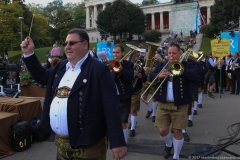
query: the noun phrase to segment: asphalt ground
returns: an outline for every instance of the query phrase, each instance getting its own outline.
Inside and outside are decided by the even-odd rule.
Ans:
[[[189,142],[184,142],[183,149],[181,153],[181,159],[186,159],[195,150],[195,155],[197,155],[202,148],[198,149],[197,146],[205,147],[208,146],[215,147],[216,143],[214,141],[218,140],[220,137],[229,135],[227,130],[230,125],[240,122],[240,95],[230,95],[228,91],[223,93],[220,99],[220,94],[214,94],[216,98],[212,99],[208,98],[206,94],[203,94],[203,108],[197,108],[198,114],[193,116],[193,126],[188,128],[187,127],[187,132],[190,137],[191,138]],[[136,134],[134,138],[129,138],[128,143],[129,141],[128,154],[124,159],[129,160],[162,160],[166,159],[162,156],[163,148],[163,143],[160,138],[158,133],[158,129],[154,127],[153,123],[150,118],[146,120],[145,116],[147,111],[146,105],[141,101],[141,107],[138,113],[138,121],[136,127]],[[42,142],[34,143],[29,149],[23,152],[18,152],[13,155],[7,157],[2,160],[51,160],[56,159],[56,147],[53,142]],[[234,156],[230,155],[225,152],[223,152],[217,155],[216,159],[227,159],[234,158]],[[240,146],[235,144],[226,148],[235,153],[240,155]],[[107,157],[108,160],[112,159],[110,150],[108,150]],[[204,151],[206,154],[212,150],[208,149],[210,150]],[[235,126],[232,130],[236,130]],[[239,134],[236,138],[240,138]],[[172,159],[172,156],[168,158],[168,159]],[[189,157],[192,158],[198,158],[196,157]]]

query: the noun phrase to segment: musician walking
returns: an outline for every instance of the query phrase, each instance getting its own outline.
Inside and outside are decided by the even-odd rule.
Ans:
[[[235,52],[237,53],[234,53],[234,62],[232,64],[233,68],[232,77],[232,89],[230,94],[234,94],[239,95],[240,83],[240,64],[239,53]]]
[[[121,122],[119,108],[120,104],[116,92],[116,87],[115,85],[108,67],[91,57],[89,53],[89,35],[83,30],[75,28],[69,31],[65,43],[65,51],[67,59],[61,61],[53,68],[46,70],[39,62],[34,52],[34,44],[31,38],[27,37],[21,44],[23,55],[23,59],[34,79],[41,85],[47,85],[47,89],[43,109],[42,118],[40,123],[49,133],[51,129],[56,133],[55,140],[54,141],[57,147],[57,160],[68,159],[106,159],[107,145],[107,137],[110,141],[110,148],[113,154],[113,159],[122,159],[126,154],[126,145],[121,127]]]
[[[155,97],[158,102],[157,112],[156,117],[155,126],[159,128],[159,133],[162,139],[166,144],[166,146],[163,152],[163,156],[167,159],[170,155],[171,149],[174,148],[174,152],[173,159],[175,160],[179,160],[179,156],[183,145],[184,140],[182,132],[182,129],[185,129],[187,127],[187,123],[188,117],[187,119],[188,104],[192,102],[192,95],[191,82],[196,83],[198,80],[197,69],[190,63],[183,61],[182,64],[184,68],[183,73],[179,76],[173,76],[171,72],[163,68],[166,63],[159,63],[153,72],[151,73],[150,78],[152,81],[158,75],[159,84],[165,77],[167,77],[166,81],[165,81],[156,94]],[[168,59],[172,61],[173,60],[179,60],[181,55],[180,48],[178,44],[172,44],[168,50]],[[174,135],[172,139],[171,133],[169,129],[171,122],[174,131]]]
[[[147,78],[143,69],[141,69],[141,70],[136,76],[134,79],[133,84],[134,90],[135,92],[133,96],[132,94],[131,101],[131,110],[130,108],[131,117],[130,115],[131,122],[128,129],[130,129],[129,136],[130,137],[134,137],[135,135],[135,128],[137,121],[137,113],[140,109],[140,103],[141,91],[143,84],[143,82],[146,82]],[[143,65],[140,67],[143,68]],[[140,64],[136,64],[134,65],[138,65]],[[139,71],[134,71],[137,72]]]
[[[134,79],[134,64],[131,62],[126,60],[122,60],[122,59],[124,55],[124,47],[120,44],[116,44],[113,49],[113,56],[115,59],[115,60],[120,62],[122,66],[122,70],[121,68],[120,72],[116,72],[113,70],[111,70],[117,89],[117,94],[119,98],[121,105],[120,107],[121,113],[122,127],[125,139],[126,144],[127,143],[128,135],[128,126],[127,126],[129,114],[130,114],[131,101],[131,97],[134,93],[134,89],[132,85],[132,83]]]

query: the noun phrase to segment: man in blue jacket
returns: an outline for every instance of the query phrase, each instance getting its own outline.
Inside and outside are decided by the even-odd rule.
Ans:
[[[47,70],[42,67],[34,53],[34,44],[31,38],[27,37],[21,44],[23,55],[23,59],[34,79],[40,84],[47,85],[47,87],[42,116],[41,125],[49,131],[52,129],[56,133],[55,142],[57,146],[57,159],[106,159],[107,143],[106,139],[108,138],[110,142],[110,148],[112,151],[114,159],[122,159],[126,154],[126,145],[122,131],[119,106],[120,106],[115,85],[108,67],[91,57],[89,53],[89,35],[83,30],[75,28],[69,31],[65,43],[65,51],[67,59],[60,62],[54,67]]]
[[[187,119],[188,104],[192,102],[192,90],[191,83],[195,83],[198,81],[197,68],[190,63],[183,61],[182,64],[184,68],[183,73],[179,76],[173,76],[172,72],[167,69],[168,68],[164,69],[165,63],[158,63],[155,69],[150,76],[150,80],[153,80],[158,75],[158,82],[163,84],[158,91],[155,96],[156,100],[160,103],[158,103],[155,126],[159,128],[159,132],[162,139],[166,144],[166,146],[163,152],[163,156],[166,158],[170,157],[171,149],[174,148],[174,152],[173,159],[175,160],[179,160],[179,156],[183,145],[184,140],[182,132],[182,129],[185,129],[187,127],[187,123],[188,117]],[[177,61],[180,59],[181,53],[179,45],[173,43],[168,50],[168,55],[167,59],[171,61]],[[169,130],[169,129],[171,122],[174,133],[173,139]],[[164,77],[167,79],[163,82]]]

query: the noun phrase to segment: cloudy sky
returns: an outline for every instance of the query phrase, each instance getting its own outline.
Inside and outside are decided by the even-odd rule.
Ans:
[[[44,6],[48,4],[47,3],[54,1],[52,0],[40,0],[42,1],[36,0],[25,0],[25,2],[26,4],[31,3],[39,4],[43,4]],[[81,0],[63,0],[64,4],[70,2],[74,3],[81,2]],[[140,3],[144,0],[129,0],[132,1],[134,3]],[[161,3],[168,2],[171,0],[159,0]]]

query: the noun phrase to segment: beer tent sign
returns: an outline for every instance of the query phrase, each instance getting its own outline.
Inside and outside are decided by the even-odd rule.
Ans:
[[[224,38],[220,40],[218,37],[217,39],[211,40],[211,44],[212,56],[218,57],[222,57],[230,55],[230,41],[231,40],[227,39]]]

